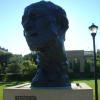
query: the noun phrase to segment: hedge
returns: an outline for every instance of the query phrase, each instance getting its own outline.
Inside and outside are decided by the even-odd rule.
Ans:
[[[22,79],[22,75],[20,74],[9,74],[11,75],[7,75],[6,80],[9,81],[21,81]]]
[[[0,81],[5,81],[6,79],[6,74],[0,74]]]
[[[100,72],[98,72],[97,75],[98,78],[100,78]]]
[[[86,78],[94,78],[94,73],[83,73],[83,77]]]
[[[35,75],[30,75],[24,74],[26,75],[18,74],[12,74],[8,75],[4,74],[0,74],[0,81],[32,81],[32,79],[33,79]],[[67,74],[69,78],[70,79],[79,79],[81,75],[78,73],[69,73]],[[94,73],[90,72],[92,73],[83,73],[83,76],[82,74],[83,78],[94,78]],[[97,75],[98,78],[100,78],[100,72],[98,72]]]
[[[79,79],[80,78],[80,74],[78,73],[69,73],[67,74],[70,80],[71,79]]]

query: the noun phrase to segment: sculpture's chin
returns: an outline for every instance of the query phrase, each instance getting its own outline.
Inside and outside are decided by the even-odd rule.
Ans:
[[[50,39],[45,40],[39,39],[34,41],[30,40],[31,41],[27,40],[27,42],[29,47],[31,51],[47,51],[51,49],[51,47],[53,47],[56,43],[58,40],[58,36]]]
[[[33,51],[39,51],[43,48],[45,44],[38,44],[30,43],[29,46],[30,50]]]

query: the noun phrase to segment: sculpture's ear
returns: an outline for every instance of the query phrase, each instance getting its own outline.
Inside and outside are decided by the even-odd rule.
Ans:
[[[57,15],[57,20],[58,32],[59,35],[64,35],[66,31],[69,27],[68,19],[65,17],[61,15]]]

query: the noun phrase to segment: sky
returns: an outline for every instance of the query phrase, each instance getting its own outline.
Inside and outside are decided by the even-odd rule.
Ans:
[[[93,40],[88,28],[90,26],[91,26],[93,22],[98,28],[97,34],[95,38],[95,41],[96,49],[100,49],[100,0],[44,0],[46,1],[50,1],[57,5],[58,5],[64,9],[66,11],[67,17],[69,21],[69,28],[66,33],[66,40],[64,44],[65,44],[65,50],[82,50],[89,51],[93,50]],[[8,49],[8,51],[14,54],[18,54],[25,55],[31,53],[31,52],[23,35],[23,28],[21,24],[21,21],[24,10],[25,7],[33,3],[35,3],[40,1],[42,0],[0,0],[0,46],[3,48]]]

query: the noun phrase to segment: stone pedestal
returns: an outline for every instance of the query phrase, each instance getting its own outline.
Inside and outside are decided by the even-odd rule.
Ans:
[[[84,83],[71,83],[71,86],[59,87],[31,87],[31,84],[29,83],[25,83],[27,84],[23,84],[10,87],[4,89],[3,92],[3,100],[93,100],[93,89]]]

